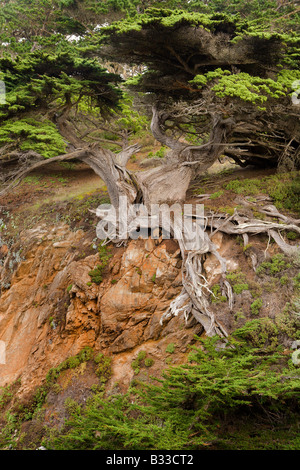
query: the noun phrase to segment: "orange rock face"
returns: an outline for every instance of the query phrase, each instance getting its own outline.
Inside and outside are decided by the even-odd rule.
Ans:
[[[159,372],[165,364],[167,346],[172,342],[175,346],[174,362],[184,361],[187,350],[187,345],[191,343],[195,334],[201,333],[201,327],[192,321],[187,326],[182,318],[173,318],[160,324],[162,316],[172,300],[181,290],[180,254],[176,243],[169,240],[156,243],[152,240],[131,240],[126,248],[114,248],[109,263],[104,272],[103,282],[98,285],[91,282],[89,272],[99,264],[98,250],[91,250],[92,242],[83,231],[71,232],[67,225],[50,228],[43,226],[21,233],[19,246],[23,248],[21,252],[14,251],[14,246],[2,252],[3,265],[0,271],[2,290],[0,298],[0,339],[5,345],[5,364],[0,364],[0,387],[21,378],[23,394],[32,392],[43,380],[51,367],[55,367],[65,359],[78,353],[83,347],[89,346],[112,357],[113,375],[110,382],[117,381],[126,388],[135,374],[130,364],[141,349],[153,358],[154,365],[151,372]]]

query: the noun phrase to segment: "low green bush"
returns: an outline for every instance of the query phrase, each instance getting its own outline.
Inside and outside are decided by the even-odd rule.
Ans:
[[[278,329],[270,319],[258,319],[248,323],[228,337],[225,349],[217,347],[220,337],[198,339],[198,343],[192,347],[188,363],[178,366],[173,366],[166,370],[156,384],[135,381],[135,385],[124,395],[112,395],[104,398],[102,394],[95,394],[84,408],[70,416],[64,428],[60,430],[47,441],[46,447],[51,449],[76,450],[99,449],[119,450],[190,449],[205,449],[213,442],[215,448],[230,448],[239,449],[250,445],[253,436],[265,433],[268,422],[268,442],[254,441],[261,448],[299,448],[299,434],[294,432],[299,411],[299,394],[300,390],[299,371],[275,340],[278,336]],[[252,430],[248,431],[248,445],[244,435],[239,444],[238,434],[233,441],[223,432],[222,427],[233,418],[241,425],[244,433],[247,425],[253,421]],[[257,420],[262,412],[265,418],[261,430],[257,426]],[[281,442],[277,441],[274,437],[276,431],[281,433]]]

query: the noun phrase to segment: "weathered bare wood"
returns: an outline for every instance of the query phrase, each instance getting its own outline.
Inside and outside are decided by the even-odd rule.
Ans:
[[[58,162],[76,159],[83,159],[87,155],[88,149],[84,147],[83,149],[79,149],[73,152],[57,156],[50,159],[45,159],[40,156],[41,160],[32,164],[28,163],[24,168],[21,166],[16,169],[12,171],[12,173],[7,172],[1,175],[5,177],[4,181],[2,183],[2,188],[0,192],[0,196],[3,195],[15,187],[21,182],[24,177],[33,171],[54,162]]]

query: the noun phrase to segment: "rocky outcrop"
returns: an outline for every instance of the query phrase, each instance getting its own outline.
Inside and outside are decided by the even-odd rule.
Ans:
[[[50,228],[43,226],[22,233],[18,244],[8,249],[2,248],[3,264],[0,271],[2,290],[0,300],[0,339],[6,346],[6,364],[0,364],[0,387],[20,378],[22,383],[22,394],[29,393],[42,382],[50,368],[58,365],[65,359],[78,353],[83,347],[88,346],[111,357],[113,374],[111,380],[112,385],[116,380],[123,388],[128,385],[136,373],[130,365],[142,349],[152,359],[151,374],[159,374],[165,366],[167,357],[172,353],[172,362],[181,362],[185,360],[188,347],[193,341],[194,335],[202,333],[202,327],[191,320],[187,325],[182,318],[175,317],[161,323],[162,316],[172,300],[181,290],[181,256],[177,245],[174,241],[132,240],[126,248],[113,248],[101,284],[92,283],[89,273],[99,262],[99,255],[92,239],[81,230],[74,232],[65,225]]]
[[[18,389],[21,395],[29,395],[42,384],[49,369],[57,366],[66,359],[79,353],[86,345],[111,358],[112,374],[106,390],[113,390],[116,383],[122,392],[136,376],[149,380],[150,376],[159,376],[169,363],[176,364],[186,362],[190,346],[195,342],[195,335],[203,335],[203,327],[192,318],[186,323],[183,317],[163,317],[172,301],[182,290],[181,257],[179,247],[174,240],[130,240],[126,246],[118,247],[110,246],[106,254],[107,263],[102,274],[103,278],[100,284],[95,283],[89,273],[101,263],[94,231],[86,232],[82,230],[72,231],[68,225],[42,226],[22,232],[16,244],[0,244],[0,387],[9,384],[20,378],[22,386]],[[291,292],[277,279],[267,278],[257,278],[247,251],[233,237],[217,232],[211,238],[226,261],[227,271],[240,272],[242,285],[234,286],[233,309],[222,293],[222,278],[219,262],[213,254],[207,254],[203,261],[204,272],[209,288],[218,287],[220,293],[214,297],[211,290],[210,307],[218,320],[229,333],[249,319],[257,318],[258,313],[253,310],[253,302],[263,294],[262,306],[259,315],[272,318],[283,310]],[[147,367],[133,367],[141,352],[147,363]],[[255,244],[256,250],[265,251],[264,242],[256,237]],[[274,281],[279,291],[274,295]],[[292,268],[291,276],[296,276],[296,270]]]

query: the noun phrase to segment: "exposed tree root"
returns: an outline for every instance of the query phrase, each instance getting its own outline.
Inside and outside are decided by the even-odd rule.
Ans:
[[[161,322],[172,316],[183,315],[186,321],[192,315],[203,327],[208,336],[217,335],[224,338],[228,336],[226,329],[215,316],[210,306],[209,297],[212,293],[205,275],[203,265],[205,258],[208,254],[214,255],[220,264],[223,289],[222,294],[227,296],[229,309],[233,310],[234,296],[230,283],[226,280],[227,266],[226,260],[221,256],[212,238],[215,233],[220,232],[230,235],[242,235],[244,239],[244,245],[248,244],[249,235],[264,234],[269,235],[287,256],[294,256],[300,253],[300,246],[290,245],[284,241],[281,235],[281,231],[294,231],[300,234],[299,221],[281,215],[276,208],[268,211],[272,216],[287,220],[289,223],[281,223],[259,220],[240,215],[236,209],[231,217],[226,214],[212,214],[206,217],[193,216],[194,223],[198,222],[204,230],[195,239],[195,232],[183,232],[182,227],[176,224],[176,216],[171,222],[171,236],[178,241],[182,256],[182,291],[171,303],[168,309],[161,318]],[[132,227],[143,229],[150,226],[146,214],[142,212],[134,215],[131,211],[130,223]],[[159,220],[160,228],[164,230],[164,213]],[[254,271],[257,264],[257,259],[253,253],[252,262]],[[110,240],[116,242],[115,238]]]
[[[279,247],[287,256],[292,257],[300,253],[300,246],[292,246],[285,242],[281,235],[281,231],[294,231],[300,234],[300,227],[296,224],[300,221],[283,216],[289,223],[280,223],[258,220],[254,220],[239,215],[236,209],[232,216],[222,216],[215,214],[208,218],[206,222],[206,231],[203,246],[201,250],[189,251],[187,255],[184,254],[184,248],[181,243],[180,249],[183,254],[183,289],[179,297],[174,300],[165,314],[164,318],[184,312],[185,318],[191,313],[203,326],[208,336],[217,334],[226,338],[227,334],[224,328],[213,315],[209,307],[208,296],[211,292],[209,288],[202,269],[203,254],[211,253],[220,261],[223,284],[226,289],[224,293],[227,297],[230,310],[233,308],[233,294],[232,289],[229,283],[226,279],[226,271],[227,273],[226,261],[219,253],[216,246],[210,239],[217,231],[231,235],[243,235],[245,244],[248,244],[248,234],[256,234],[265,233],[274,239],[275,242]],[[277,217],[282,216],[274,207],[270,215]],[[254,253],[252,260],[252,265],[255,270],[257,260]],[[188,300],[185,304],[183,300]],[[211,233],[208,235],[209,228]]]
[[[205,231],[200,249],[186,251],[184,240],[178,240],[183,259],[182,276],[183,289],[177,298],[172,301],[169,308],[162,317],[161,322],[172,315],[176,316],[182,313],[187,321],[189,315],[193,315],[199,323],[201,323],[208,336],[212,336],[216,334],[222,337],[226,337],[227,333],[223,326],[218,322],[210,308],[208,297],[211,292],[204,274],[203,265],[203,256],[209,253],[214,254],[220,263],[225,284],[228,290],[228,297],[232,303],[232,292],[230,284],[225,280],[226,266],[226,261],[219,253],[215,244],[210,239]]]
[[[195,238],[194,228],[189,231],[178,222],[178,217],[170,217],[168,204],[181,203],[185,200],[188,187],[193,179],[212,165],[227,146],[234,124],[230,118],[223,119],[223,115],[213,115],[209,138],[207,142],[200,145],[192,146],[175,138],[165,132],[169,114],[154,107],[151,128],[154,137],[162,144],[172,149],[166,154],[161,166],[144,171],[133,173],[126,169],[126,165],[131,155],[140,149],[135,145],[125,148],[119,154],[114,154],[109,150],[101,148],[97,143],[88,143],[75,135],[71,125],[63,113],[58,122],[61,134],[76,149],[68,154],[41,161],[42,156],[29,154],[19,156],[22,163],[10,172],[3,172],[0,177],[3,189],[0,193],[10,189],[31,171],[39,168],[49,162],[61,161],[75,158],[87,163],[106,184],[113,210],[108,216],[105,210],[99,209],[95,213],[101,218],[106,220],[109,229],[103,237],[98,224],[97,236],[121,245],[139,228],[143,238],[148,237],[148,228],[156,225],[156,230],[169,231],[171,236],[178,241],[182,256],[182,292],[172,303],[162,319],[172,315],[184,314],[186,320],[191,314],[202,324],[207,334],[226,337],[227,333],[212,311],[209,301],[210,290],[203,266],[204,258],[211,253],[220,262],[224,293],[227,297],[230,309],[233,308],[234,296],[230,285],[226,278],[227,269],[226,260],[222,257],[213,241],[213,236],[218,232],[230,235],[242,235],[247,246],[249,235],[268,234],[286,255],[295,257],[299,252],[299,246],[291,246],[281,236],[282,231],[292,231],[300,233],[299,220],[280,214],[275,206],[253,207],[269,217],[277,219],[275,222],[255,219],[242,214],[235,210],[233,215],[213,213],[204,217],[191,214],[187,217],[196,225],[204,226]],[[143,203],[148,209],[153,205],[166,206],[166,212],[161,214],[158,219],[154,217],[149,222],[149,215],[143,211],[143,204],[138,211],[135,204]],[[251,256],[254,271],[258,262],[254,252]],[[249,209],[251,202],[244,198],[242,202]],[[122,197],[126,198],[125,206],[120,202]],[[179,205],[178,213],[182,215],[182,209]]]

